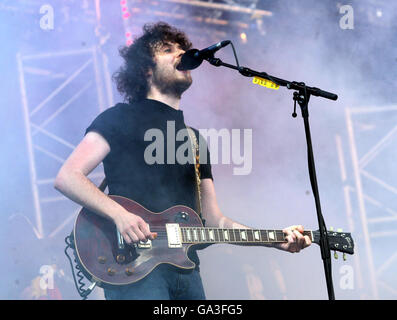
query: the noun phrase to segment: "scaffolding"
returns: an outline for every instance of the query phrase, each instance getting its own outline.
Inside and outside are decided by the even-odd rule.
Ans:
[[[82,138],[85,129],[98,113],[113,105],[113,96],[107,56],[104,51],[103,46],[110,35],[104,35],[101,23],[100,1],[96,0],[93,4],[83,2],[79,4],[78,13],[72,17],[68,13],[71,9],[70,4],[63,2],[58,9],[64,13],[63,19],[57,21],[57,28],[53,31],[54,39],[62,38],[63,32],[71,26],[76,19],[93,32],[93,45],[86,48],[69,49],[69,45],[60,44],[61,50],[48,52],[19,52],[16,56],[26,138],[26,145],[29,164],[30,182],[33,200],[33,216],[24,216],[31,226],[37,238],[41,239],[54,237],[67,226],[70,226],[80,208],[65,197],[61,196],[53,187],[55,178],[60,167]],[[88,176],[95,182],[99,181],[103,176],[103,168],[100,166]],[[38,5],[26,0],[26,4],[36,7]],[[23,5],[19,2],[18,7]]]
[[[274,13],[269,10],[257,9],[258,0],[232,0],[216,1],[184,0],[164,0],[160,1],[150,0],[123,0],[120,1],[127,46],[133,42],[132,36],[141,33],[140,29],[141,25],[153,19],[170,21],[174,25],[181,28],[190,35],[188,37],[195,38],[195,45],[204,45],[211,41],[217,42],[232,34],[238,35],[242,32],[246,32],[253,27],[263,35],[266,33],[264,21],[272,17]],[[201,42],[205,39],[206,42]]]
[[[26,138],[27,152],[29,161],[30,181],[33,198],[34,210],[34,218],[27,218],[38,238],[53,237],[74,219],[79,208],[59,221],[54,218],[54,208],[59,212],[59,202],[70,202],[54,190],[53,185],[57,171],[75,147],[88,123],[79,119],[74,119],[68,115],[64,118],[70,109],[85,109],[79,112],[74,112],[74,117],[78,114],[90,115],[91,119],[97,114],[113,104],[112,92],[107,65],[107,57],[97,46],[86,49],[43,53],[32,55],[17,54],[17,59]],[[102,168],[98,168],[89,177],[94,181],[103,177]],[[38,92],[41,87],[43,93],[48,88],[52,88],[42,98]],[[74,60],[74,67],[70,69],[70,58]],[[93,91],[96,93],[97,101],[92,101]],[[52,66],[58,66],[60,70],[54,70]],[[45,224],[44,220],[55,221]]]
[[[337,137],[336,142],[339,156],[348,223],[357,243],[355,259],[355,274],[361,298],[388,299],[397,297],[397,282],[393,276],[392,268],[397,262],[397,248],[391,243],[392,237],[397,236],[397,186],[394,179],[393,164],[397,129],[397,106],[393,106],[352,108],[347,108],[345,114],[352,168],[351,172],[353,179],[350,183],[349,174],[342,152],[342,139]]]

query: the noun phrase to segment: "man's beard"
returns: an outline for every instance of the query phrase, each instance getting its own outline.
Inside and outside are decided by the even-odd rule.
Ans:
[[[191,86],[192,82],[192,78],[189,76],[182,78],[176,78],[176,75],[162,70],[154,70],[152,80],[152,85],[156,86],[162,94],[170,95],[179,98],[181,98],[183,92],[187,90]]]

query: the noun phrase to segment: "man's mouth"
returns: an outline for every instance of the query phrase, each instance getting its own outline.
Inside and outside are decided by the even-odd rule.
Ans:
[[[189,70],[186,70],[180,69],[181,65],[181,61],[178,61],[180,62],[175,65],[175,69],[179,72],[185,75],[189,74]]]
[[[182,62],[180,61],[176,66],[175,68],[179,71],[183,72],[187,72],[189,70],[185,70],[181,68],[181,66]]]

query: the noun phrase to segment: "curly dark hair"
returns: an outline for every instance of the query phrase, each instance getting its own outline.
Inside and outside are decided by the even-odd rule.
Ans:
[[[139,38],[135,38],[133,43],[129,46],[122,47],[119,51],[121,56],[124,60],[124,64],[120,68],[113,76],[116,83],[118,91],[124,96],[124,99],[130,103],[146,98],[149,88],[147,75],[149,70],[155,68],[154,56],[155,52],[164,43],[169,42],[179,44],[183,50],[187,50],[191,48],[192,44],[184,32],[172,26],[165,22],[161,21],[154,24],[150,23],[143,25],[143,33]]]

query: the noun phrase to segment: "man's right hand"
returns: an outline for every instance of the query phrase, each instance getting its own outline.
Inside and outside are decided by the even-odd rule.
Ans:
[[[125,241],[129,244],[134,243],[141,241],[145,242],[150,239],[150,240],[154,240],[158,234],[151,232],[148,224],[139,216],[125,210],[119,214],[113,219],[115,223],[117,228],[123,237]]]

